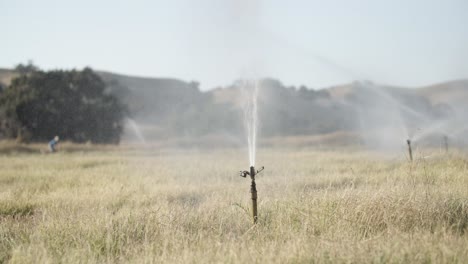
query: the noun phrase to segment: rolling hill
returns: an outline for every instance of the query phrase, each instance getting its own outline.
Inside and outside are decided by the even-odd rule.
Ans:
[[[409,88],[375,84],[367,81],[358,81],[317,90],[289,87],[274,79],[263,79],[261,83],[259,102],[259,112],[261,123],[261,133],[264,138],[301,137],[324,135],[346,135],[346,140],[352,143],[378,145],[391,145],[403,138],[417,137],[421,130],[436,133],[447,133],[458,130],[457,137],[462,138],[466,133],[464,126],[468,123],[467,113],[468,87],[468,80],[451,81],[420,88]],[[204,92],[200,92],[198,82],[187,82],[176,79],[138,77],[102,71],[97,72],[108,85],[109,91],[121,99],[129,108],[132,124],[128,126],[127,134],[141,134],[146,140],[156,140],[174,138],[220,138],[236,140],[243,137],[242,98],[239,86],[234,84]],[[0,82],[4,87],[18,74],[8,69],[0,69]],[[438,129],[430,128],[438,123]]]

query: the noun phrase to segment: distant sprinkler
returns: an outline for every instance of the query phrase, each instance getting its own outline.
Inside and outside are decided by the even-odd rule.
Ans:
[[[408,150],[411,163],[413,160],[413,156],[412,151],[411,140],[409,139],[407,139]]]
[[[449,150],[448,136],[446,135],[443,136],[443,140],[445,151],[447,154]]]
[[[246,178],[249,174],[251,178],[251,190],[250,188],[252,203],[252,205],[253,221],[255,225],[257,222],[258,217],[257,212],[257,193],[255,179],[256,174],[257,174],[264,170],[264,167],[257,171],[256,172],[254,166],[250,166],[250,172],[248,171],[240,171],[240,176]]]

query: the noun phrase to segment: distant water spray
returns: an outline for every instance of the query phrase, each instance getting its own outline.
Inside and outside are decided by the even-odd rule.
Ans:
[[[464,127],[454,130],[453,132],[448,135],[451,137],[453,137],[462,133],[463,132],[465,132],[465,134],[468,130],[468,125],[465,125]]]
[[[131,128],[139,142],[142,143],[146,143],[146,141],[141,131],[141,130],[137,124],[133,119],[127,118],[127,122],[130,128]]]
[[[413,138],[414,141],[418,141],[434,133],[445,133],[445,132],[447,129],[448,122],[445,120],[437,122],[435,122],[427,127],[421,128],[417,131],[420,133],[415,134]]]
[[[241,89],[242,93],[242,98],[244,114],[244,122],[247,135],[248,148],[249,154],[249,158],[250,166],[255,166],[256,150],[257,139],[258,125],[258,104],[259,80],[243,80]]]

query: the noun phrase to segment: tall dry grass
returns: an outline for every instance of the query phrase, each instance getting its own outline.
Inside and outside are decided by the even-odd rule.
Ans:
[[[250,212],[249,181],[238,176],[237,171],[248,167],[245,152],[237,150],[189,151],[167,151],[88,147],[90,148],[45,155],[37,152],[9,152],[0,155],[0,262],[23,263],[129,263],[258,263],[462,263],[468,261],[468,161],[462,153],[446,156],[438,153],[424,159],[420,154],[412,165],[404,159],[404,154],[391,156],[375,153],[354,151],[260,150],[258,154],[259,165],[265,165],[266,169],[257,179],[259,202],[259,223],[253,227]]]

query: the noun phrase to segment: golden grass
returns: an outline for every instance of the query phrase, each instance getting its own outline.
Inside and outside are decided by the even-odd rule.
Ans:
[[[237,171],[248,168],[244,151],[226,149],[209,151],[157,150],[109,147],[99,148],[76,146],[79,151],[68,151],[47,155],[25,152],[10,152],[0,155],[0,262],[23,263],[53,262],[78,263],[221,263],[328,263],[464,263],[468,258],[468,162],[463,154],[447,156],[436,154],[427,159],[419,157],[412,165],[402,157],[355,151],[269,150],[261,149],[258,154],[259,165],[265,165],[265,171],[258,176],[257,185],[259,200],[259,223],[255,226],[251,225],[249,181],[238,176]]]

